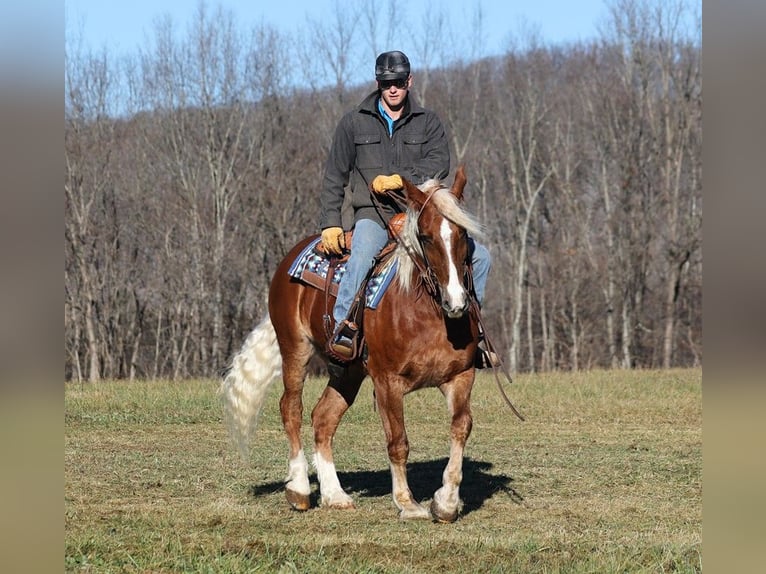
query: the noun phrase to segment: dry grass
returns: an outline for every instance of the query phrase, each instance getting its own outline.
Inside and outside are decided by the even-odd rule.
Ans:
[[[519,376],[508,391],[528,420],[521,424],[504,405],[490,376],[481,374],[473,396],[474,429],[465,454],[462,517],[453,525],[398,521],[390,496],[390,478],[379,416],[372,410],[371,383],[365,382],[359,399],[342,423],[335,442],[336,462],[342,484],[358,503],[355,511],[312,510],[301,514],[290,510],[282,492],[287,450],[278,412],[279,387],[271,391],[256,437],[251,463],[245,466],[228,442],[216,396],[217,381],[75,384],[66,387],[65,465],[66,571],[105,572],[701,572],[701,462],[702,458],[701,371],[600,372]],[[407,398],[406,411],[411,448],[410,481],[415,497],[426,502],[439,486],[448,450],[448,424],[443,397],[435,390],[417,392]],[[324,384],[315,379],[307,384],[305,421]],[[304,438],[310,442],[310,428],[304,427]]]

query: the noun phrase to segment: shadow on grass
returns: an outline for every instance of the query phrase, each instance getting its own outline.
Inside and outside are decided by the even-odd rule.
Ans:
[[[465,515],[482,507],[484,503],[498,493],[503,493],[511,498],[513,502],[520,504],[524,499],[512,486],[514,478],[501,474],[491,474],[492,464],[484,461],[477,461],[467,457],[463,463],[463,479],[460,490],[463,507],[461,514]],[[362,497],[379,497],[391,495],[391,477],[389,469],[382,470],[347,472],[338,472],[338,477],[345,491],[350,494]],[[422,501],[431,498],[433,494],[441,485],[443,471],[448,461],[447,457],[435,460],[411,463],[407,465],[409,486],[417,500]],[[283,490],[284,486],[283,482],[272,482],[264,484],[251,486],[249,490],[250,494],[255,497],[270,495]],[[318,506],[318,489],[313,489],[311,497],[312,508]],[[313,473],[310,477],[312,484],[316,484],[317,478]]]

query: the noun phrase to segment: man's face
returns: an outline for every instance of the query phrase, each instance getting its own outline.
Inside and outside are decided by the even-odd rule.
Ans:
[[[381,96],[388,107],[394,110],[398,109],[403,105],[411,84],[411,76],[405,79],[378,81],[378,86],[381,91]]]

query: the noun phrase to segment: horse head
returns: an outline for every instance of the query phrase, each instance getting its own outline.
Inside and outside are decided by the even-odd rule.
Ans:
[[[448,318],[463,317],[469,308],[470,298],[464,279],[470,255],[468,233],[481,234],[481,228],[476,219],[463,209],[461,202],[466,180],[463,166],[459,166],[452,187],[448,188],[437,180],[429,180],[418,187],[403,178],[408,208],[404,229],[400,237],[406,257],[400,253],[400,284],[408,290],[414,269],[418,270],[422,279]]]

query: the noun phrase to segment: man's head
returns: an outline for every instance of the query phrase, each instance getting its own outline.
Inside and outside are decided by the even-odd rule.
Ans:
[[[403,106],[408,91],[411,86],[410,63],[406,55],[400,51],[388,51],[380,54],[376,59],[375,72],[376,80],[383,99],[390,109],[395,110],[399,109]]]

